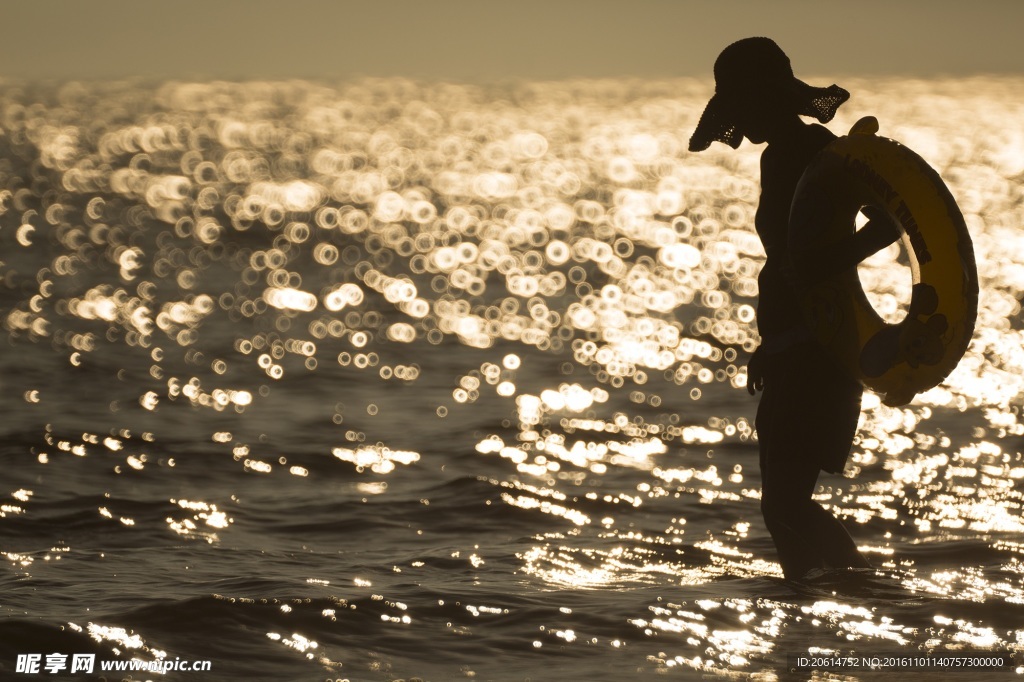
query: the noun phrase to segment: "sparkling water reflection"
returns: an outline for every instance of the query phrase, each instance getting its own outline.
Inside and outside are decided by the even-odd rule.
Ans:
[[[788,655],[825,652],[1018,651],[1024,644],[1021,498],[1024,372],[1022,329],[1024,141],[1010,131],[1024,96],[1021,80],[844,82],[856,95],[833,130],[868,112],[941,171],[961,205],[975,241],[982,285],[977,331],[964,360],[946,382],[899,409],[868,395],[847,478],[823,477],[815,498],[845,520],[877,571],[797,585],[784,582],[760,518],[753,403],[746,394],[746,356],[759,342],[753,316],[763,252],[751,226],[758,195],[757,148],[689,156],[684,145],[710,89],[702,82],[573,82],[492,89],[394,79],[329,86],[305,83],[66,84],[56,88],[5,86],[0,94],[0,312],[7,349],[0,357],[1,455],[10,473],[0,506],[8,645],[0,669],[36,645],[144,660],[211,659],[219,679],[260,677],[537,679],[546,675],[609,680],[646,673],[783,680]],[[858,266],[869,299],[884,318],[898,321],[910,300],[910,280],[897,244]]]

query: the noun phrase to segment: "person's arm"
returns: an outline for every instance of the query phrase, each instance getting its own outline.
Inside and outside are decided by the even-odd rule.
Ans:
[[[799,262],[793,264],[795,276],[803,286],[814,285],[829,277],[853,268],[862,261],[899,240],[902,232],[885,211],[871,207],[865,207],[862,212],[870,219],[862,228],[846,238],[814,254],[808,254]]]

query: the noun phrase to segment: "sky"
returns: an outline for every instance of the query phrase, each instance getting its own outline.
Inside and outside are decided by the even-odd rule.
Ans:
[[[0,43],[0,80],[86,80],[137,77],[160,79],[267,79],[308,78],[334,81],[363,76],[402,76],[416,79],[481,82],[507,79],[710,76],[715,57],[729,42],[752,35],[772,36],[790,56],[797,74],[927,76],[1024,73],[1020,29],[1024,24],[1024,2],[1013,0],[760,0],[119,0],[0,0],[0,14],[5,24]]]

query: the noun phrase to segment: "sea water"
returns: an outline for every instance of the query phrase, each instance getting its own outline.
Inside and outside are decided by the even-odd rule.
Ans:
[[[854,95],[830,127],[840,134],[863,114],[879,117],[881,133],[911,146],[943,175],[966,216],[982,282],[977,330],[964,360],[942,385],[895,409],[868,392],[846,476],[821,475],[815,499],[844,521],[876,571],[800,584],[784,581],[760,514],[754,400],[746,392],[746,360],[760,341],[753,315],[763,251],[752,226],[758,198],[758,146],[687,153],[687,140],[711,91],[709,82],[616,80],[476,86],[387,79],[336,84],[283,82],[5,84],[0,90],[0,454],[5,478],[0,490],[0,671],[18,680],[34,659],[42,676],[69,676],[76,653],[104,662],[154,662],[169,672],[106,672],[107,679],[452,680],[790,679],[794,656],[947,653],[1016,654],[1024,644],[1024,525],[1021,515],[1024,356],[1019,298],[1024,284],[1024,137],[1020,132],[1024,80],[843,81]],[[896,244],[858,267],[871,303],[889,321],[903,316],[912,281]],[[1012,668],[974,673],[977,679],[1006,679]],[[851,671],[841,679],[869,679],[875,672]]]

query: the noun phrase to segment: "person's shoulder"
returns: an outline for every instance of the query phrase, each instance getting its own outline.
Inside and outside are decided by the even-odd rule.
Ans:
[[[800,130],[799,134],[780,144],[769,144],[761,154],[762,166],[766,164],[770,165],[777,160],[784,160],[792,157],[794,152],[798,153],[801,148],[819,149],[837,139],[836,135],[827,128],[819,124],[806,124]]]
[[[799,158],[803,159],[802,163],[806,163],[809,159],[813,157],[832,142],[839,138],[827,128],[819,124],[808,124],[803,129],[798,137],[794,139],[790,151],[792,160]]]
[[[802,170],[807,161],[838,137],[827,128],[819,124],[805,124],[797,135],[782,143],[776,144],[769,144],[761,154],[760,164],[763,188],[766,179],[770,180],[775,174]]]
[[[807,126],[806,135],[808,143],[824,146],[839,138],[831,130],[820,124],[815,123]]]

